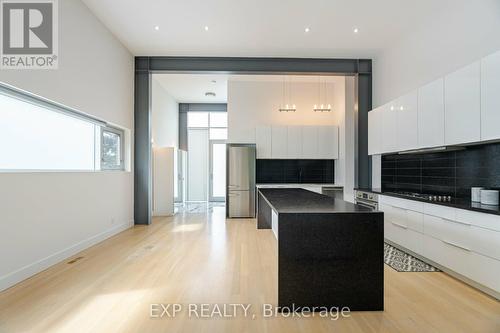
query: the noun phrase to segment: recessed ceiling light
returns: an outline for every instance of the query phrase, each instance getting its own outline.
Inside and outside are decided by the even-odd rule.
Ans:
[[[154,26],[154,30],[158,31],[160,28],[159,26]]]
[[[208,31],[209,29],[208,25],[207,27],[206,25],[204,28],[205,31]]]
[[[308,27],[307,26],[304,30],[306,33],[310,31],[310,28]]]
[[[358,28],[354,28],[353,31],[354,33],[358,33],[359,31],[359,29]]]

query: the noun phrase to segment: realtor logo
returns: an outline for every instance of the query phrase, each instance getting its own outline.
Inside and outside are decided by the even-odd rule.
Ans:
[[[58,35],[57,12],[57,0],[0,0],[2,27],[1,38],[1,69],[56,69],[58,64]]]

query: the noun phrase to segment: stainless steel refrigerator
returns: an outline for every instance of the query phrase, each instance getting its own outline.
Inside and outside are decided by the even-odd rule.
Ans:
[[[255,217],[255,204],[256,196],[255,171],[256,149],[255,145],[249,144],[227,144],[227,168],[228,172],[227,177],[227,216],[231,218],[236,217]]]

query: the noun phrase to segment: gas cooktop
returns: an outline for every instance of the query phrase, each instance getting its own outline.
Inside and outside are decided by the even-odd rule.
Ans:
[[[389,192],[400,196],[402,196],[420,199],[435,202],[450,202],[454,199],[453,198],[452,196],[441,195],[425,194],[413,192],[406,192],[402,191],[404,192]]]

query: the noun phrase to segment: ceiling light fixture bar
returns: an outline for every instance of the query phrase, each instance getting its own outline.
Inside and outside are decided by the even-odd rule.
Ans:
[[[315,112],[331,112],[331,104],[328,103],[328,98],[327,85],[326,78],[322,84],[321,80],[321,76],[318,76],[318,100],[321,104],[320,103],[319,108],[317,104],[314,105],[313,110]],[[321,89],[323,86],[323,96],[324,100],[325,101],[321,102],[322,101],[321,96],[322,98]]]
[[[283,77],[282,92],[282,103],[279,108],[279,112],[296,112],[296,105],[291,103],[291,83],[289,82],[287,87],[286,77]]]

